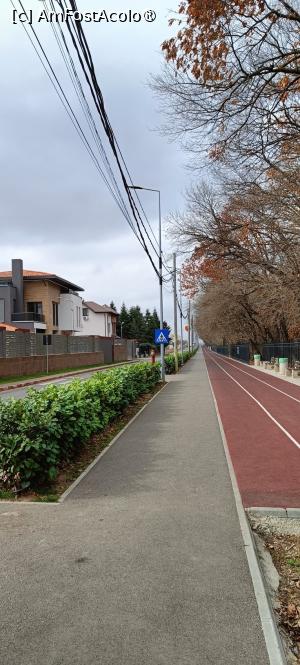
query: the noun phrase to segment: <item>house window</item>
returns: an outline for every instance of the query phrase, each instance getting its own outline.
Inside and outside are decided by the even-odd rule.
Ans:
[[[81,314],[80,307],[76,306],[76,312],[77,324],[77,328],[80,328],[81,324]]]
[[[54,302],[52,303],[53,311],[53,324],[54,326],[58,326],[58,303]]]
[[[27,305],[27,312],[29,312],[38,315],[42,315],[43,311],[42,306],[42,302],[28,302]]]
[[[107,325],[108,336],[111,336],[111,324],[108,320]]]
[[[0,322],[4,322],[5,320],[5,309],[4,305],[5,303],[4,299],[0,299]]]
[[[84,317],[88,317],[88,310],[89,312],[88,308],[83,308],[82,312]]]

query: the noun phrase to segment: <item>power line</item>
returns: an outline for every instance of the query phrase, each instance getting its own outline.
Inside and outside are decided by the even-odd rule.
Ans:
[[[99,150],[101,158],[106,169],[108,177],[111,182],[111,186],[115,191],[116,198],[118,197],[124,216],[130,218],[129,214],[112,170],[99,134],[87,100],[82,87],[80,79],[77,73],[76,68],[62,29],[59,21],[58,23],[58,27],[60,34],[60,39],[54,23],[51,21],[51,26],[57,43],[78,99],[87,121],[94,139]],[[55,8],[53,0],[49,0],[49,5],[54,12]],[[45,9],[48,15],[47,0],[43,0]]]
[[[52,21],[51,27],[72,83],[94,139],[99,150],[107,175],[103,171],[95,154],[75,114],[37,34],[32,25],[30,27],[38,45],[50,70],[50,74],[38,50],[24,24],[24,29],[67,113],[105,183],[122,213],[147,255],[157,275],[159,274],[152,258],[139,223],[143,228],[154,252],[159,256],[156,248],[153,244],[131,192],[121,165],[121,161],[132,184],[132,180],[127,165],[111,126],[105,109],[103,96],[98,83],[92,58],[89,47],[80,22],[69,21],[68,15],[66,23],[74,47],[104,129],[117,163],[122,180],[138,230],[134,226],[108,159],[87,100],[64,34],[59,22],[58,22],[60,37]],[[156,238],[141,202],[136,192],[135,194],[150,230],[157,244]],[[68,8],[66,0],[56,0],[64,12],[63,1],[67,10]],[[77,11],[76,0],[70,0],[72,11]],[[47,0],[43,0],[45,9],[48,13]],[[53,0],[49,0],[50,6],[55,11]],[[163,263],[165,268],[170,275],[172,271]],[[19,4],[25,13],[25,8],[20,0]],[[91,78],[91,82],[85,67],[84,60]],[[80,54],[79,47],[83,56],[84,62]],[[15,8],[13,0],[11,0],[11,4]],[[74,34],[73,34],[70,23],[72,24]]]
[[[22,23],[24,30],[40,61],[64,108],[70,119],[74,127],[97,169],[112,195],[122,213],[122,208],[113,191],[109,183],[89,142],[86,137],[84,132],[77,118],[65,93],[56,74],[37,34],[32,25],[30,25],[31,30],[41,51],[50,70],[48,70],[45,63],[27,29],[25,23]],[[21,0],[18,1],[23,11],[26,12]],[[10,1],[14,9],[16,9],[13,0]],[[135,232],[134,226],[132,229]]]
[[[123,199],[118,200],[116,194],[104,173],[97,159],[73,110],[38,36],[31,23],[30,28],[50,70],[50,74],[39,52],[24,23],[23,26],[28,37],[38,57],[75,128],[99,171],[113,197],[149,258],[152,265],[157,275],[159,274],[148,248],[139,225],[138,216],[145,230],[145,228],[124,176],[117,153],[114,142],[114,135],[104,108],[104,100],[96,79],[96,85],[97,99],[95,96],[76,45],[68,21],[67,23],[69,31],[92,94],[97,110],[100,115],[104,129],[114,154],[117,159],[118,166],[129,201],[132,212],[138,228],[138,234],[130,219],[129,212],[125,213],[125,204]],[[94,67],[88,46],[83,31],[77,30],[77,35],[82,48],[87,47],[84,51],[84,56],[90,72],[94,73]],[[21,0],[18,1],[23,11],[26,12]],[[72,3],[72,8],[77,11],[76,3]],[[13,0],[10,0],[14,9],[16,9]],[[101,102],[98,107],[97,100]],[[110,174],[114,177],[112,170]],[[93,73],[92,80],[95,75]],[[101,114],[101,110],[105,111]]]
[[[136,222],[143,246],[158,277],[159,273],[154,263],[141,229],[140,222],[152,246],[157,254],[156,248],[153,245],[132,195],[121,163],[122,161],[125,166],[127,174],[129,174],[125,161],[118,144],[106,112],[103,96],[96,76],[95,69],[91,53],[80,21],[70,21],[68,16],[66,16],[66,24],[79,60],[80,64],[93,98],[98,113],[118,166],[122,181],[127,194],[132,213]],[[71,9],[76,13],[78,10],[76,0],[70,0]],[[62,10],[64,9],[62,0],[57,0]],[[64,5],[68,9],[66,0],[64,0]],[[74,35],[72,30],[71,25],[73,25]]]

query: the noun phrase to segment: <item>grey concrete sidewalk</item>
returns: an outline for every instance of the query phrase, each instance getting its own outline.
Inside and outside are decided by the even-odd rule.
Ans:
[[[247,564],[229,476],[214,407],[202,358],[196,357],[186,367],[140,415],[61,506],[0,505],[1,569],[1,635],[0,662],[9,665],[177,665],[265,665],[269,663]]]

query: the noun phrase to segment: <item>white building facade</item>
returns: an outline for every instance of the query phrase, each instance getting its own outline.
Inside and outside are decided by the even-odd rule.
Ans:
[[[86,334],[81,332],[83,328],[83,300],[78,294],[70,292],[68,293],[64,293],[60,295],[60,300],[58,306],[58,316],[59,332],[71,332],[77,334]]]
[[[81,335],[92,335],[106,337],[111,337],[116,336],[116,329],[117,315],[116,311],[106,305],[100,305],[94,302],[91,301],[87,302],[83,302],[82,319],[82,327],[74,334]]]

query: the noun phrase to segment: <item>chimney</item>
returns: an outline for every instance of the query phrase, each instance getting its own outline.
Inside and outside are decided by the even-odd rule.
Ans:
[[[23,279],[23,261],[20,259],[12,259],[12,283],[16,290],[16,312],[21,313],[24,311],[24,302]]]

